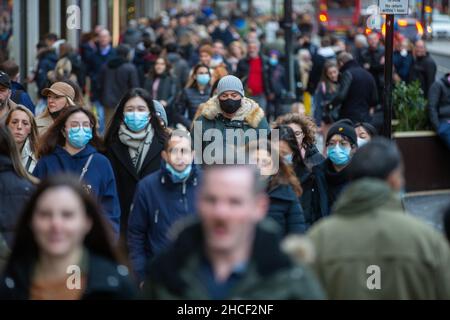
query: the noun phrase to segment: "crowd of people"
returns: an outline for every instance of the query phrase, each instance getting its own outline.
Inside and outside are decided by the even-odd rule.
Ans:
[[[23,86],[18,83],[19,66],[11,60],[0,63],[0,299],[130,299],[138,297],[153,299],[357,299],[450,299],[450,246],[441,234],[402,211],[400,197],[404,184],[402,158],[394,142],[378,137],[379,126],[376,115],[383,101],[383,48],[377,35],[354,34],[344,40],[325,35],[317,47],[308,28],[302,23],[297,24],[294,69],[295,104],[289,100],[283,30],[268,21],[249,20],[244,24],[206,12],[186,12],[163,19],[131,21],[117,48],[112,46],[110,32],[101,26],[83,36],[78,50],[51,33],[39,42],[36,68],[33,78],[40,93],[35,105]],[[422,41],[417,41],[412,49],[404,39],[397,44],[394,61],[397,81],[419,80],[424,93],[430,97],[430,119],[441,137],[450,141],[450,76],[434,82],[436,68]],[[367,286],[367,267],[380,266],[383,286],[376,291]],[[74,290],[67,285],[68,266],[80,267],[80,286]],[[241,154],[248,156],[242,163],[227,158],[238,159]],[[444,223],[450,236],[449,212]]]

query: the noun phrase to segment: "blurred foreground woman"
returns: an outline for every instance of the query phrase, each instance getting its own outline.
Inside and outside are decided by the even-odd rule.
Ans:
[[[103,218],[95,203],[76,180],[68,176],[57,176],[42,183],[25,208],[17,229],[17,237],[4,273],[0,280],[0,299],[63,300],[90,299],[125,299],[133,297],[134,290],[128,277],[128,268],[118,264],[116,256],[111,246],[112,235],[108,234]]]

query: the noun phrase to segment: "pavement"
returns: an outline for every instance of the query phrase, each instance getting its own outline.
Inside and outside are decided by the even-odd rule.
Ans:
[[[450,40],[436,40],[427,42],[427,48],[429,52],[435,61],[437,65],[437,80],[447,73],[450,73]]]
[[[443,190],[441,191],[410,193],[403,198],[403,203],[404,207],[409,214],[418,218],[439,231],[443,231],[443,211],[450,206],[450,190]]]

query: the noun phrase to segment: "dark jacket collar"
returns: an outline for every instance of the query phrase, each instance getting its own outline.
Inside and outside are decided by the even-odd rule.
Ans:
[[[197,222],[183,230],[171,248],[156,259],[150,270],[150,277],[149,281],[159,280],[166,286],[168,290],[176,294],[181,295],[191,284],[186,282],[181,275],[188,261],[193,256],[195,256],[199,262],[204,254],[199,248],[203,248],[204,242],[201,223]],[[252,252],[248,263],[255,265],[257,271],[263,278],[271,275],[281,270],[292,267],[292,262],[280,249],[280,239],[278,233],[271,231],[261,223],[256,228]],[[198,270],[190,270],[195,273]]]
[[[340,72],[341,70],[341,74],[342,73],[352,68],[360,67],[357,61],[355,60],[351,60],[349,61],[342,66]]]
[[[338,185],[343,184],[347,182],[349,178],[349,166],[347,166],[342,170],[338,172],[335,169],[332,163],[328,158],[324,163],[325,167],[325,173],[327,181],[332,185]]]

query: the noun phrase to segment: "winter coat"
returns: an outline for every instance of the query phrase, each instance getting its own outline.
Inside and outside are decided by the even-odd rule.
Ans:
[[[82,276],[87,274],[86,286],[81,298],[83,300],[126,300],[136,298],[136,290],[131,281],[127,268],[99,255],[92,253],[88,253],[83,262],[85,266],[81,266]],[[25,262],[21,263],[17,262],[8,268],[0,279],[0,299],[11,300],[26,300],[30,299],[30,290],[34,265],[33,263]]]
[[[106,217],[110,222],[116,236],[118,235],[120,226],[120,216],[121,214],[120,207],[114,174],[109,160],[89,144],[82,150],[74,155],[70,155],[65,149],[58,145],[52,153],[43,157],[39,160],[33,173],[33,175],[40,179],[60,173],[67,173],[72,174],[76,177],[80,177],[83,169],[85,167],[90,156],[93,155],[91,162],[84,177],[84,184],[97,198],[99,203],[102,207]]]
[[[250,130],[256,130],[256,138],[259,138],[261,134],[267,135],[271,132],[263,110],[256,102],[248,98],[243,98],[240,106],[249,109],[244,115],[244,120],[231,120],[223,116],[219,103],[218,97],[216,95],[201,106],[201,115],[193,121],[193,130],[191,130],[191,136],[195,149],[196,153],[204,150],[211,142],[204,139],[205,132],[210,129],[216,129],[221,132],[223,139],[223,148],[228,143],[236,145],[236,141],[227,141],[226,137],[227,129],[235,130],[240,129],[243,131],[242,142],[244,144],[248,142],[249,136],[245,137],[246,132]],[[201,143],[201,151],[199,147]]]
[[[431,56],[427,52],[427,55],[423,57],[417,57],[414,61],[410,69],[409,80],[411,82],[418,80],[426,98],[428,96],[428,92],[431,86],[435,81],[437,69],[437,65]]]
[[[160,168],[160,155],[163,148],[163,141],[155,136],[145,157],[140,171],[138,172],[133,164],[129,153],[128,146],[124,145],[118,138],[112,144],[107,146],[106,156],[110,162],[114,172],[116,180],[116,186],[119,198],[121,211],[121,218],[120,222],[121,228],[121,237],[125,239],[127,230],[129,213],[136,187],[139,181],[146,176]]]
[[[39,136],[43,136],[51,125],[55,122],[49,113],[44,111],[44,112],[37,117],[35,118],[38,132]]]
[[[371,118],[369,111],[371,107],[375,107],[377,104],[378,98],[376,82],[371,74],[358,65],[358,64],[354,59],[345,64],[340,70],[341,73],[339,81],[339,91],[330,104],[336,106],[341,104],[340,119],[351,119],[354,123],[361,122],[370,122]]]
[[[448,73],[442,78],[434,83],[431,87],[429,91],[428,98],[428,110],[430,122],[437,131],[441,122],[446,121],[450,121],[450,84],[448,80],[450,73]]]
[[[262,75],[264,90],[266,96],[272,93],[270,83],[270,76],[269,72],[270,66],[268,57],[260,55],[262,62]],[[236,76],[242,80],[245,89],[250,71],[250,57],[247,56],[239,61],[237,68]]]
[[[395,68],[396,73],[400,76],[401,80],[407,82],[408,80],[410,69],[413,63],[414,59],[411,53],[409,52],[404,58],[400,53],[400,51],[394,51],[393,56],[393,64]]]
[[[280,241],[278,233],[270,229],[263,222],[257,226],[251,255],[247,265],[229,294],[226,300],[237,299],[251,300],[272,299],[276,300],[295,299],[323,299],[324,295],[314,275],[303,265],[295,265],[280,249]],[[150,275],[144,286],[144,297],[151,299],[169,299],[200,300],[213,299],[208,291],[207,284],[198,277],[205,273],[203,266],[205,258],[203,252],[203,235],[201,224],[199,223],[184,229],[175,242],[170,248],[155,259],[150,268]]]
[[[38,63],[34,79],[38,88],[39,96],[43,89],[49,87],[48,78],[47,76],[48,72],[54,70],[58,59],[57,55],[54,49],[49,48],[39,53],[37,59],[38,59]]]
[[[106,107],[111,108],[115,108],[116,106],[127,91],[133,88],[139,87],[139,81],[136,67],[125,59],[120,57],[116,57],[108,61],[101,69],[98,79],[98,84],[101,95],[100,94],[101,103]]]
[[[317,179],[314,173],[305,167],[298,166],[294,168],[297,177],[302,187],[302,194],[300,197],[300,201],[304,214],[306,229],[307,229],[316,221],[323,217],[328,215],[328,196],[325,189],[325,185],[318,183]]]
[[[361,58],[362,66],[367,63],[370,66],[368,70],[372,75],[375,80],[377,87],[378,92],[380,93],[384,86],[384,64],[380,63],[385,54],[385,50],[383,46],[379,46],[374,50],[370,48],[363,49]],[[378,95],[381,97],[381,94]]]
[[[151,93],[153,99],[161,101],[162,100],[167,102],[166,108],[170,108],[176,96],[177,90],[177,82],[170,74],[166,73],[160,76],[160,82],[158,87],[156,97],[153,93],[153,84],[156,78],[151,77],[146,80],[144,87],[147,91]]]
[[[102,55],[101,50],[97,45],[94,49],[90,48],[84,52],[84,56],[86,68],[88,72],[88,76],[90,77],[91,81],[91,93],[92,95],[91,100],[94,101],[98,100],[102,97],[100,95],[98,78],[100,74],[103,65],[116,56],[116,50],[112,46],[107,53],[103,54]]]
[[[17,104],[23,105],[24,106],[28,109],[34,114],[35,112],[35,106],[29,95],[21,84],[15,81],[11,81],[11,95],[10,99]]]
[[[384,181],[366,178],[355,182],[346,189],[337,203],[333,215],[321,221],[311,228],[308,234],[315,246],[316,256],[314,268],[330,299],[450,299],[450,252],[448,244],[442,235],[423,222],[403,212],[399,198]],[[371,290],[368,285],[377,285],[381,285]],[[376,281],[377,271],[381,282]]]
[[[195,115],[200,104],[205,103],[210,97],[211,88],[208,84],[203,93],[201,93],[197,87],[184,88],[181,93],[178,97],[175,103],[174,118],[174,123],[181,123],[187,128],[191,128],[191,123]],[[188,116],[186,119],[185,114],[187,110]]]
[[[334,204],[342,191],[346,186],[349,181],[348,166],[339,172],[337,172],[334,168],[332,163],[328,158],[320,164],[312,168],[312,172],[315,177],[319,194],[320,202],[319,200],[320,211],[315,213],[321,215],[312,220],[314,221],[322,217],[325,215],[329,215],[331,209]],[[326,197],[322,196],[326,194]]]
[[[137,275],[137,278],[141,281],[145,280],[146,272],[148,267],[147,262],[151,260],[156,256],[164,249],[168,247],[172,240],[170,234],[172,226],[178,221],[191,215],[195,214],[195,195],[199,181],[198,170],[195,164],[189,177],[185,182],[177,183],[173,183],[163,161],[160,170],[149,175],[140,181],[137,187],[129,218],[128,229],[128,242],[129,256],[134,270]]]
[[[333,120],[324,113],[325,107],[332,101],[339,91],[339,87],[336,83],[336,87],[335,91],[331,91],[330,85],[325,82],[320,82],[317,87],[317,89],[315,93],[313,103],[314,101],[314,113],[313,115],[316,125],[320,127],[322,124],[322,122],[329,124]]]
[[[293,189],[290,185],[278,185],[267,192],[270,200],[267,216],[277,222],[283,236],[295,233],[304,233],[307,228],[304,213],[298,198]]]
[[[27,180],[20,177],[15,173],[11,159],[0,154],[0,233],[4,238],[8,246],[11,247],[13,242],[15,226],[19,218],[24,205],[29,199],[34,189],[33,185]]]

